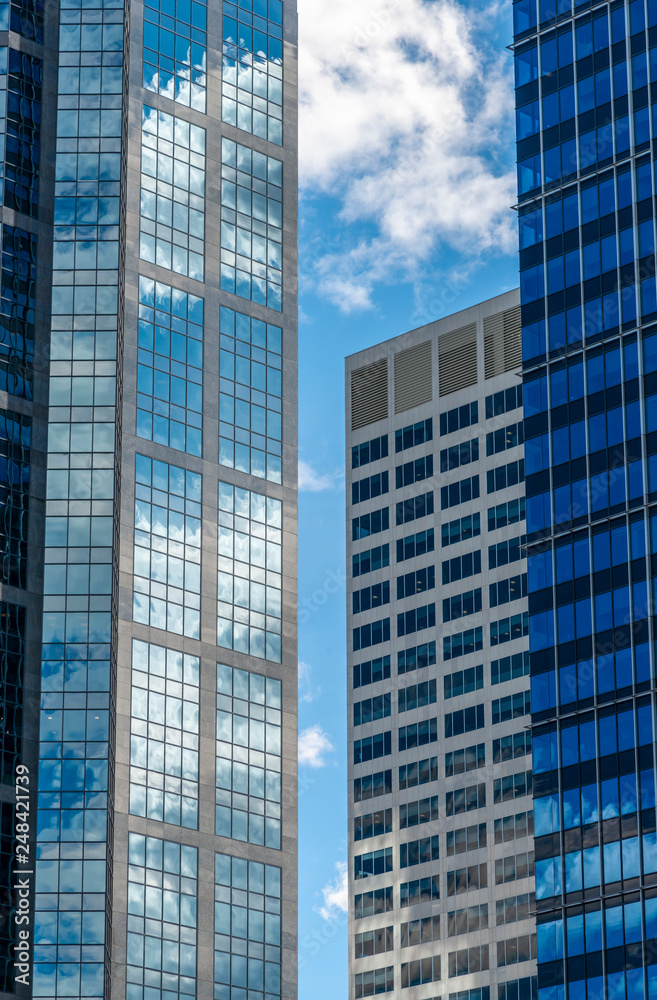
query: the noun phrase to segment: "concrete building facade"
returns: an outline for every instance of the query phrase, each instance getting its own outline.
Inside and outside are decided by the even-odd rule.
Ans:
[[[533,828],[525,544],[524,471],[519,296],[513,291],[348,357],[346,366],[349,904],[349,997],[358,998],[385,992],[427,1000],[532,1000],[536,995]]]

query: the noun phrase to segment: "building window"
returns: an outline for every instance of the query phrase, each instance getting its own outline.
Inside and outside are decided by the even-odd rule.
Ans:
[[[282,305],[282,162],[224,138],[222,142],[222,160],[221,287],[224,290],[281,312]]]
[[[137,436],[201,457],[202,449],[203,365],[203,299],[167,285],[141,276],[139,284],[139,310],[137,396]]]
[[[216,816],[215,831],[218,835],[279,849],[281,845],[281,780],[282,758],[281,709],[281,681],[258,674],[217,664],[217,711]]]
[[[215,854],[215,997],[224,999],[229,997],[246,996],[247,988],[250,1000],[277,1000],[281,995],[281,868],[222,854]]]
[[[23,230],[6,225],[2,225],[2,251],[0,281],[0,388],[12,395],[32,399],[32,372],[34,345],[34,323],[37,239]]]
[[[0,49],[0,76],[5,78],[3,83],[7,93],[2,95],[2,122],[4,129],[4,188],[2,202],[4,206],[34,217],[38,210],[42,73],[43,65],[42,60],[11,48]]]
[[[180,119],[144,105],[142,115],[142,150],[141,185],[140,258],[203,282],[204,276],[205,170],[205,130]]]
[[[251,14],[251,4],[238,6],[226,3],[223,10],[222,121],[281,146],[283,144],[282,110],[283,100],[283,59],[282,38],[283,0],[256,0]]]
[[[201,475],[137,454],[136,460],[134,576],[133,616],[135,621],[195,639],[200,638],[201,493]]]
[[[219,463],[279,484],[282,474],[282,332],[281,328],[221,306],[220,315],[220,420]]]
[[[218,577],[218,615],[217,642],[219,646],[281,663],[282,607],[281,603],[282,535],[281,527],[282,509],[281,501],[221,482],[219,486]]]
[[[29,501],[30,469],[31,418],[8,411],[0,410],[0,535],[0,553],[2,557],[2,568],[0,582],[24,589],[27,584],[28,505]]]
[[[131,760],[130,771],[130,813],[192,829],[198,829],[199,769],[199,658],[173,650],[134,639],[132,649]]]
[[[0,703],[3,717],[0,729],[0,781],[4,784],[10,785],[15,783],[15,768],[21,759],[22,733],[23,675],[25,651],[26,613],[24,608],[2,601],[0,605]],[[7,885],[8,881],[1,881],[0,884]]]
[[[394,966],[381,968],[360,973],[356,973],[355,978],[355,996],[356,1000],[365,997],[394,991]]]
[[[143,87],[204,114],[206,110],[206,81],[207,9],[203,0],[177,0],[163,5],[162,0],[147,0],[144,9]]]
[[[126,997],[132,1000],[147,1000],[155,995],[175,1000],[196,995],[197,929],[197,848],[130,832],[129,842],[127,944],[127,976]]]

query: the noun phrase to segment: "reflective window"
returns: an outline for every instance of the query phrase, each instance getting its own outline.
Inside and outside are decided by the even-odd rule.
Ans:
[[[144,105],[142,121],[142,149],[140,247],[140,258],[201,281],[204,277],[205,171],[205,130],[199,127]]]
[[[1,582],[25,589],[27,583],[28,505],[29,500],[30,468],[31,418],[0,409],[0,553],[2,560]]]
[[[201,475],[138,455],[136,461],[134,575],[134,621],[197,639],[200,635],[201,490]]]
[[[0,266],[0,389],[13,395],[32,399],[32,370],[34,346],[34,322],[37,238],[22,230],[5,224],[2,228],[2,254]]]
[[[15,784],[15,767],[20,762],[22,734],[23,675],[25,651],[26,625],[25,608],[2,601],[0,605],[0,707],[1,711],[0,738],[0,781],[4,784]],[[10,884],[0,879],[0,885]]]
[[[281,567],[281,526],[282,506],[280,501],[221,482],[219,486],[218,577],[218,622],[217,645],[281,663]]]
[[[206,80],[207,8],[204,2],[185,0],[147,0],[144,9],[144,47],[143,84],[144,88],[199,111],[206,113]]]
[[[141,276],[139,286],[140,303],[139,308],[138,361],[137,435],[200,457],[202,453],[203,363],[203,325],[204,299]]]
[[[197,924],[197,899],[198,893],[197,848],[130,832],[129,839],[126,1000],[149,1000],[158,996],[170,1000],[196,996]]]
[[[1,125],[4,130],[4,178],[2,203],[7,207],[36,217],[38,206],[40,146],[42,60],[10,48],[2,48],[0,52],[0,78],[3,91]]]
[[[283,3],[279,0],[239,0],[239,6],[225,3],[223,13],[222,120],[227,123],[282,146],[283,63],[282,34]]]
[[[282,307],[282,162],[224,138],[222,142],[222,158],[221,289],[280,311]]]
[[[133,639],[132,650],[131,756],[130,777],[130,813],[193,829],[198,829],[199,767],[199,657]]]
[[[215,1000],[232,1000],[236,997],[245,997],[247,988],[249,1000],[275,1000],[281,996],[281,872],[279,868],[222,854],[215,854]]]
[[[220,395],[220,427],[219,460],[221,464],[277,483],[281,483],[282,395],[282,332],[280,328],[235,311],[221,307]]]
[[[281,681],[218,664],[217,669],[217,698],[216,833],[222,836],[281,849]]]

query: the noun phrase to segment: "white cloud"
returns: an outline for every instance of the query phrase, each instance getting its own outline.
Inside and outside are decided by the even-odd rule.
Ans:
[[[322,888],[323,904],[315,909],[325,921],[333,921],[338,917],[348,912],[348,871],[346,862],[336,862],[336,876]]]
[[[511,58],[491,36],[507,14],[493,1],[471,13],[451,0],[300,0],[300,165],[302,189],[308,199],[320,192],[338,199],[347,242],[337,246],[334,239],[313,241],[307,264],[318,290],[346,312],[370,307],[373,287],[382,281],[417,280],[436,248],[475,258],[490,250],[510,251],[515,247],[514,218],[508,207],[514,202]]]
[[[336,487],[338,480],[337,474],[319,473],[308,463],[299,459],[298,468],[298,485],[299,491],[314,492],[322,492],[331,490]]]
[[[313,687],[312,682],[312,669],[311,665],[303,661],[298,662],[299,701],[302,703],[311,703],[315,698],[321,694],[321,687]]]
[[[334,751],[334,747],[329,736],[318,723],[308,727],[299,734],[298,747],[299,764],[319,768],[326,766],[327,762],[325,755]]]

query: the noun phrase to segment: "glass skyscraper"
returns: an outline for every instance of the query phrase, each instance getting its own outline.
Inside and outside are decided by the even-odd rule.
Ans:
[[[244,0],[212,6],[201,0],[13,0],[0,3],[0,504],[0,884],[0,993],[49,998],[275,1000],[296,997],[296,598],[297,18],[294,0]],[[25,968],[11,960],[19,909],[26,911]]]
[[[655,593],[657,574],[657,302],[655,279],[655,130],[657,126],[657,4],[655,0],[571,5],[570,0],[520,0],[514,5],[521,291],[523,347],[529,624],[531,669],[539,1000],[652,1000],[657,994],[657,827],[655,805]]]

